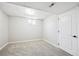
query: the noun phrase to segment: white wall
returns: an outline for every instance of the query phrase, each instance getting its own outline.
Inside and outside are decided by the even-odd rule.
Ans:
[[[31,40],[35,39],[33,40],[37,39],[41,39],[42,37],[42,21],[40,20],[36,20],[36,24],[27,23],[29,22],[27,21],[31,19],[27,18],[19,17],[9,17],[9,40],[10,42],[23,41]]]
[[[8,18],[0,9],[0,48],[2,48],[8,41]]]
[[[52,44],[57,45],[57,19],[58,19],[56,15],[52,15],[54,16],[51,16],[48,18],[44,20],[43,29],[43,39],[47,41]]]

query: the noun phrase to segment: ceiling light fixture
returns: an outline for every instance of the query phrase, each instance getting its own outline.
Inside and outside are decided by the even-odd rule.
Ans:
[[[32,9],[26,9],[25,12],[30,15],[35,15],[35,11]]]
[[[28,20],[28,23],[32,23],[32,20]]]
[[[32,24],[36,24],[36,20],[34,20],[33,19]]]
[[[31,24],[36,24],[36,20],[30,20],[29,18],[28,23]]]

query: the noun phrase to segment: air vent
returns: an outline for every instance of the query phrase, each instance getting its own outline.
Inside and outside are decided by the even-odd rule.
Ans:
[[[55,5],[55,3],[50,3],[52,4],[48,6],[51,7]]]

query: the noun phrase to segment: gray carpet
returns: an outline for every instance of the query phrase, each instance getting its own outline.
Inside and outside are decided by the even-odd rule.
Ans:
[[[10,44],[8,45],[0,51],[0,56],[72,56],[70,54],[60,49],[53,46],[42,40],[38,40],[40,41],[32,41],[24,43]]]

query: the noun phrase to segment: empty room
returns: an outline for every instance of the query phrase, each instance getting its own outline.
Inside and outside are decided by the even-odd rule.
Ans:
[[[0,2],[0,56],[79,56],[79,2]]]

